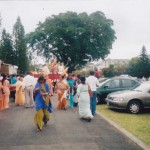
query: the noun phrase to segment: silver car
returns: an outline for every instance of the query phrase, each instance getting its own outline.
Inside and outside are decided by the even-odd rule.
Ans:
[[[150,108],[150,82],[145,82],[136,88],[132,90],[128,90],[116,92],[109,94],[106,99],[107,105],[114,108],[121,109],[125,109],[130,113],[136,114],[141,112],[143,108]]]

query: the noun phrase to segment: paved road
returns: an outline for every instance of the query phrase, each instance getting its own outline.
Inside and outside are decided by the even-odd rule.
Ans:
[[[97,115],[92,122],[88,123],[80,120],[78,114],[77,108],[73,109],[69,109],[66,111],[59,111],[54,108],[54,112],[50,122],[44,129],[42,132],[37,132],[33,123],[33,116],[36,110],[28,108],[26,110],[25,108],[16,106],[12,103],[11,108],[0,113],[0,150],[141,150],[141,148],[136,145],[104,120]],[[56,97],[53,101],[55,108],[56,106]]]

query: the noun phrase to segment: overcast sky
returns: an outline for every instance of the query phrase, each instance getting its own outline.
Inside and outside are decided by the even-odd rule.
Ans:
[[[30,0],[22,1],[15,1],[0,1],[0,11],[2,18],[2,23],[3,27],[5,27],[8,32],[12,33],[12,29],[17,17],[20,16],[26,32],[27,33],[34,30],[36,26],[39,21],[44,21],[46,17],[47,17],[53,14],[57,14],[68,11],[83,12],[91,13],[95,11],[101,11],[105,13],[106,17],[111,19],[115,22],[113,27],[116,32],[117,39],[113,45],[113,49],[111,50],[111,54],[107,57],[112,58],[131,58],[137,56],[140,52],[143,45],[145,45],[147,49],[148,54],[150,54],[150,0],[55,0],[43,1],[45,0],[39,1],[28,1]]]

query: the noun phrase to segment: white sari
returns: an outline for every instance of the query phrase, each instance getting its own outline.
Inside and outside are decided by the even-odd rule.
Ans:
[[[88,85],[84,84],[86,85],[82,84],[80,84],[78,87],[77,92],[78,97],[79,95],[79,113],[82,119],[83,118],[93,118],[90,107],[90,98],[88,89]]]

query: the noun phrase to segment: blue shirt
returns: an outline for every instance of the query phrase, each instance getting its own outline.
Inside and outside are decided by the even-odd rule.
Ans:
[[[11,80],[11,84],[16,84],[17,80],[16,77],[13,77]]]

